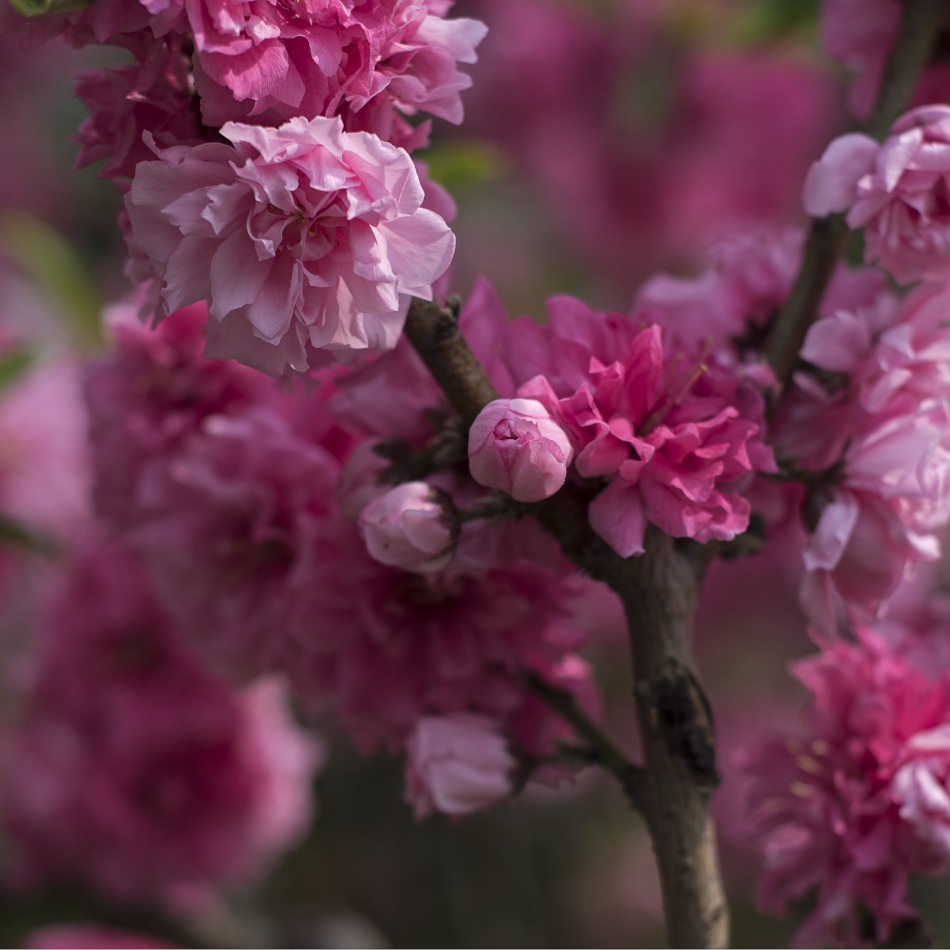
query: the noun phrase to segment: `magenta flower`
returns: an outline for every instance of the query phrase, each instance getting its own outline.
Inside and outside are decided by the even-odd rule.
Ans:
[[[307,580],[314,607],[309,623],[291,637],[285,628],[277,630],[285,641],[286,668],[300,697],[311,704],[334,698],[344,723],[361,748],[370,751],[382,744],[400,751],[420,718],[467,712],[482,714],[514,731],[536,755],[552,751],[551,737],[563,735],[547,725],[558,717],[545,709],[522,721],[532,700],[522,673],[526,667],[553,678],[557,666],[584,638],[570,622],[569,610],[576,591],[567,578],[520,555],[517,545],[504,537],[487,565],[460,556],[467,539],[463,530],[456,561],[440,572],[421,575],[386,566],[371,557],[354,524],[341,519],[325,523],[317,558]],[[548,550],[545,536],[532,539],[533,553]]]
[[[43,625],[40,646],[23,703],[22,718],[4,735],[0,811],[15,854],[11,870],[24,884],[59,879],[79,880],[112,897],[137,900],[161,898],[178,884],[213,885],[256,875],[307,828],[311,809],[310,781],[321,756],[319,746],[292,723],[280,683],[263,680],[239,695],[209,673],[178,639],[151,591],[147,574],[133,551],[120,544],[99,544],[88,547],[70,566]]]
[[[333,488],[339,470],[336,461],[326,450],[297,436],[277,413],[260,409],[241,417],[211,416],[167,466],[152,470],[142,487],[141,515],[129,536],[145,555],[159,591],[179,625],[179,631],[214,667],[241,682],[282,666],[286,641],[313,635],[313,626],[323,611],[313,578],[319,571],[321,526],[334,510]]]
[[[468,446],[470,471],[475,481],[484,486],[505,492],[520,502],[537,502],[554,494],[564,483],[572,454],[571,444],[567,435],[541,403],[533,399],[517,398],[492,402],[481,411],[470,428]]]
[[[811,694],[810,720],[806,734],[767,740],[741,755],[741,766],[753,776],[748,803],[748,832],[760,843],[765,861],[757,895],[764,908],[783,913],[790,902],[817,888],[817,905],[796,935],[796,941],[809,946],[835,939],[847,946],[861,946],[856,912],[860,900],[876,918],[879,941],[884,941],[896,921],[917,916],[906,892],[910,873],[935,871],[933,848],[942,835],[938,801],[932,797],[928,806],[920,799],[932,775],[944,775],[939,741],[950,718],[950,686],[945,673],[931,679],[888,649],[881,637],[870,631],[860,631],[858,643],[840,641],[793,665],[793,673]]]
[[[154,329],[147,328],[136,318],[137,307],[130,303],[113,306],[107,314],[114,346],[113,353],[90,364],[86,378],[86,399],[90,416],[89,431],[95,480],[93,495],[98,514],[114,526],[127,527],[142,516],[141,486],[148,473],[171,462],[188,438],[199,432],[204,419],[212,415],[235,415],[256,405],[274,403],[277,395],[271,380],[232,361],[202,359],[207,312],[205,305],[193,305],[170,314]]]
[[[468,713],[459,713],[442,717],[427,716],[419,720],[407,741],[406,776],[406,798],[413,805],[417,819],[436,811],[452,815],[463,815],[484,809],[508,796],[512,790],[512,776],[516,763],[498,729],[498,724],[487,717]]]
[[[655,325],[642,330],[619,314],[596,314],[580,301],[562,297],[549,300],[549,328],[532,328],[516,321],[508,349],[543,374],[519,386],[517,396],[539,400],[556,416],[574,443],[574,464],[581,477],[608,477],[609,485],[590,503],[590,525],[622,557],[642,552],[646,524],[651,521],[668,534],[699,540],[730,539],[747,528],[750,505],[739,493],[755,471],[775,470],[771,451],[764,443],[764,405],[761,395],[737,373],[664,351],[662,328]]]
[[[454,250],[454,236],[440,216],[421,207],[425,195],[409,154],[367,133],[345,133],[340,118],[294,119],[277,129],[228,123],[221,133],[236,145],[210,144],[159,150],[160,161],[139,163],[127,202],[133,254],[146,255],[160,284],[161,311],[165,313],[206,298],[212,319],[206,356],[232,357],[278,376],[286,368],[306,370],[315,350],[346,351],[393,347],[401,331],[408,295],[432,299],[431,284],[446,271]]]
[[[849,134],[832,141],[819,162],[813,164],[805,184],[803,199],[807,213],[821,217],[830,213],[847,211],[847,222],[852,229],[865,228],[865,258],[890,270],[901,283],[925,277],[940,277],[950,270],[950,127],[950,106],[932,105],[911,110],[895,122],[882,145],[860,134]]]
[[[458,525],[451,499],[444,493],[424,482],[410,482],[399,485],[371,502],[359,515],[358,528],[372,557],[384,564],[416,573],[430,573],[442,569],[450,562],[458,532]]]

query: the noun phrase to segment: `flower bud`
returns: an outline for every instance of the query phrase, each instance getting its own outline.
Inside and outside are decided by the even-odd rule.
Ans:
[[[468,713],[460,713],[448,716],[421,718],[409,738],[406,765],[406,798],[414,806],[417,818],[436,811],[452,815],[462,815],[486,808],[509,795],[512,787],[511,776],[516,764],[496,723],[487,717]]]
[[[516,398],[496,400],[485,407],[472,424],[469,435],[469,457],[471,474],[479,484],[506,492],[519,502],[537,502],[554,494],[564,483],[572,449],[567,435],[541,403],[533,399]]]
[[[424,482],[410,482],[397,486],[372,502],[359,514],[358,527],[372,557],[382,563],[416,573],[427,573],[439,570],[447,565],[451,559],[458,534],[458,526],[451,500],[444,492]]]

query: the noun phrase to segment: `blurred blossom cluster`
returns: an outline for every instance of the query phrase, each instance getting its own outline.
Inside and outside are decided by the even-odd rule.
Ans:
[[[585,735],[544,698],[552,694],[636,752],[619,599],[579,570],[531,515],[561,491],[581,499],[593,540],[621,558],[640,558],[658,532],[724,557],[755,541],[756,557],[711,563],[698,616],[698,657],[719,724],[721,787],[713,798],[739,940],[874,946],[919,917],[912,882],[950,874],[950,609],[942,566],[950,508],[950,74],[938,56],[924,70],[909,108],[880,139],[853,129],[873,111],[902,13],[898,0],[299,0],[94,0],[86,5],[0,0],[0,91],[9,105],[0,160],[0,903],[42,908],[10,938],[22,946],[333,945],[327,910],[359,910],[349,946],[415,941],[547,943],[551,933],[495,908],[506,932],[411,929],[402,902],[427,917],[431,868],[409,885],[394,828],[417,819],[425,865],[464,840],[466,823],[524,853],[557,833],[570,843],[570,872],[529,871],[565,945],[656,940],[660,900],[643,830],[586,768]],[[485,370],[498,398],[464,421],[403,332],[413,298],[442,306]],[[770,364],[769,335],[808,258],[808,222],[837,215],[852,232],[786,378]],[[374,767],[399,776],[404,802],[395,817],[354,792]],[[500,901],[504,878],[463,871],[457,891]],[[332,843],[346,799],[376,836]],[[315,881],[292,914],[280,900],[286,880],[312,873]],[[795,917],[775,926],[750,905],[754,877],[759,908]],[[63,175],[63,157],[92,172]],[[352,748],[368,763],[347,774]],[[60,913],[63,891],[82,909]]]

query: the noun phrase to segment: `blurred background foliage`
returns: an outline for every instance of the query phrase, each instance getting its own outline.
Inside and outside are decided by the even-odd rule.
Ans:
[[[814,41],[816,0],[458,0],[454,13],[481,17],[491,27],[466,97],[467,122],[458,129],[438,123],[432,148],[419,156],[459,202],[454,289],[465,294],[478,274],[488,275],[513,315],[527,313],[543,320],[543,297],[556,291],[581,294],[596,305],[627,311],[638,284],[657,269],[694,274],[716,235],[744,228],[777,229],[800,222],[798,197],[803,171],[833,133],[848,126],[841,104],[845,79]],[[259,888],[235,894],[180,926],[143,909],[108,908],[79,893],[0,897],[0,943],[9,947],[40,922],[88,917],[141,926],[174,939],[221,946],[338,947],[662,947],[662,909],[650,845],[641,822],[608,779],[591,773],[562,790],[531,789],[517,801],[457,823],[439,816],[417,824],[401,798],[400,762],[385,756],[361,758],[329,720],[316,724],[330,736],[331,756],[315,787],[320,810],[308,838]],[[0,39],[0,93],[7,108],[0,144],[0,266],[7,277],[0,306],[26,323],[40,310],[60,317],[35,333],[87,351],[100,345],[99,307],[127,292],[122,242],[115,221],[121,198],[89,168],[73,171],[76,148],[69,140],[85,114],[71,93],[71,71],[104,63],[107,50],[71,51],[57,44],[25,53],[6,36]],[[794,715],[802,699],[784,670],[789,659],[811,651],[795,601],[796,580],[780,565],[761,561],[714,565],[707,586],[697,649],[721,733],[723,782],[715,798],[737,947],[786,946],[797,921],[761,916],[752,899],[756,860],[734,835],[742,784],[729,763],[730,749],[754,730]],[[625,634],[620,611],[591,596],[583,620],[596,633],[590,653],[606,693],[610,727],[632,754],[636,749]],[[918,890],[941,943],[950,941],[946,883],[929,881]],[[13,363],[0,366],[0,385],[19,371]]]

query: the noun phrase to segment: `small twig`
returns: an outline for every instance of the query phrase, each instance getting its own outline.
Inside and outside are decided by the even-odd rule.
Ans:
[[[643,769],[631,762],[600,728],[584,713],[571,693],[546,681],[536,673],[528,672],[527,679],[532,691],[576,730],[579,736],[587,743],[593,760],[616,778],[633,806],[642,811],[643,805],[644,781]]]
[[[483,519],[494,523],[511,518],[520,518],[532,511],[533,506],[528,503],[519,502],[501,492],[492,492],[491,494],[477,501],[471,508],[458,510],[458,518],[461,523]]]
[[[814,220],[803,253],[802,262],[792,291],[770,328],[762,352],[784,388],[790,378],[809,327],[817,317],[819,305],[849,238],[850,231],[841,215],[832,215],[827,218]],[[907,109],[921,75],[929,60],[940,29],[947,16],[948,8],[946,0],[905,0],[899,30],[888,59],[878,99],[867,127],[868,133],[879,139],[884,136],[896,118]]]

